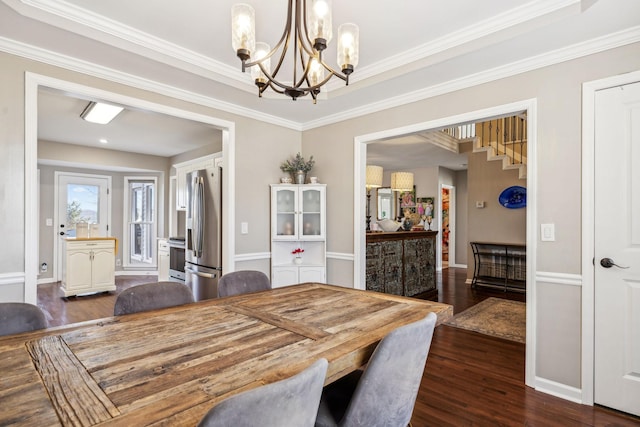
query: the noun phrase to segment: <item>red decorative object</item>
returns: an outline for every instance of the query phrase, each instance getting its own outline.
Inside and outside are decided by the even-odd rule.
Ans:
[[[305,250],[301,248],[297,248],[293,250],[292,253],[293,254],[297,256],[300,256],[304,251]]]

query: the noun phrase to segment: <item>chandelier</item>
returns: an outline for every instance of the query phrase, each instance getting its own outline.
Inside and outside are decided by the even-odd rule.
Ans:
[[[237,4],[232,7],[232,45],[242,63],[242,72],[250,67],[251,75],[258,89],[259,98],[268,87],[278,93],[287,95],[293,99],[310,94],[315,103],[322,86],[335,76],[343,80],[348,85],[350,75],[358,64],[359,30],[357,25],[350,23],[342,24],[338,30],[337,64],[341,67],[341,72],[335,70],[324,61],[322,55],[332,37],[331,0],[311,0],[309,9],[306,0],[289,0],[286,25],[281,38],[272,50],[267,43],[255,43],[255,10],[248,4]],[[293,43],[292,51],[293,73],[291,80],[286,83],[276,78],[289,51],[290,43]],[[277,60],[275,68],[271,71],[271,59]]]

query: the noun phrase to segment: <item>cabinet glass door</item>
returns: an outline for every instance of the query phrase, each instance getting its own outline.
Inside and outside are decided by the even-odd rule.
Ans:
[[[305,188],[301,190],[302,221],[300,235],[305,237],[320,236],[324,235],[324,230],[322,228],[322,193],[320,189],[310,188]]]
[[[276,196],[276,232],[277,236],[295,236],[295,231],[297,227],[296,206],[296,189],[283,188],[278,190]]]

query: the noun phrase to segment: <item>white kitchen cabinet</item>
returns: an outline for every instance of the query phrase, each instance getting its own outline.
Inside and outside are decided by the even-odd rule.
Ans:
[[[186,175],[188,171],[188,166],[181,166],[176,168],[176,210],[186,210],[187,198],[187,190]]]
[[[65,297],[73,295],[110,291],[115,291],[115,262],[116,242],[115,238],[69,238],[65,240],[63,259],[63,275],[61,288]]]
[[[306,184],[302,185],[288,184],[272,184],[271,189],[271,279],[272,287],[277,287],[307,282],[326,283],[326,184]],[[297,264],[293,252],[297,249],[303,250]]]
[[[168,243],[166,239],[158,239],[158,247],[157,251],[158,257],[158,281],[169,281],[170,257],[170,251]]]
[[[188,184],[186,180],[188,173],[196,170],[209,168],[214,166],[215,162],[215,159],[221,157],[222,153],[217,153],[212,155],[206,156],[181,163],[173,165],[176,171],[176,210],[184,211],[187,207],[188,198],[187,193]]]

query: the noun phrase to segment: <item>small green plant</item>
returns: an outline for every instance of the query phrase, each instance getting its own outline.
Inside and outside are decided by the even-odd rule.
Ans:
[[[307,173],[311,170],[315,163],[312,155],[307,162],[298,152],[293,160],[287,160],[281,164],[280,169],[284,172],[293,173],[299,171]]]

